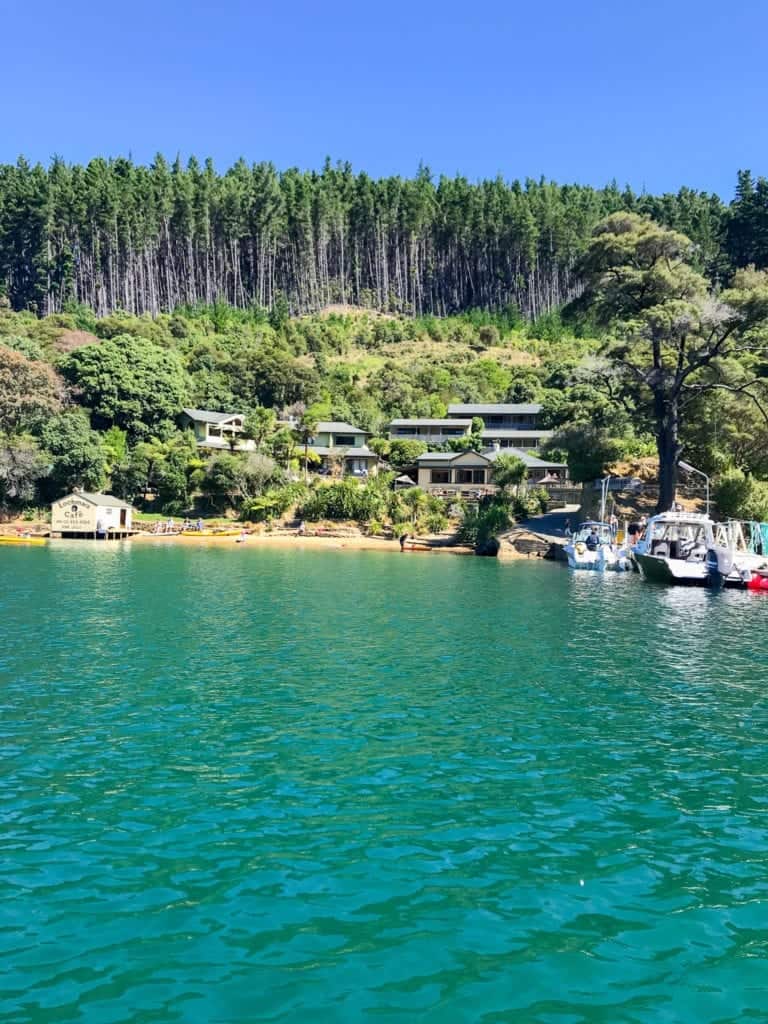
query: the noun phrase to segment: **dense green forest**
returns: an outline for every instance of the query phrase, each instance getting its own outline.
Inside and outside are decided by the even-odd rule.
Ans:
[[[420,452],[409,442],[388,442],[384,436],[390,418],[412,415],[440,416],[451,401],[543,400],[547,424],[573,422],[588,407],[596,423],[613,424],[616,417],[609,400],[573,375],[581,360],[596,347],[593,339],[574,337],[553,314],[530,325],[506,316],[477,313],[444,319],[404,317],[363,312],[289,317],[220,305],[189,308],[155,317],[118,313],[99,318],[87,307],[39,318],[29,312],[14,312],[0,307],[0,509],[7,515],[48,501],[77,485],[92,489],[106,487],[146,508],[144,493],[153,493],[151,509],[177,513],[189,508],[195,496],[210,511],[236,510],[301,475],[302,432],[279,425],[277,415],[348,420],[373,433],[370,443],[397,470]],[[257,452],[249,456],[225,452],[202,458],[191,433],[180,429],[179,416],[184,406],[246,412],[248,433],[257,443]],[[626,434],[627,447],[647,450],[649,441]]]
[[[677,488],[681,456],[718,480],[722,513],[768,518],[768,196],[767,182],[741,173],[736,198],[728,209],[712,196],[685,191],[661,198],[529,182],[524,186],[429,179],[375,181],[329,165],[318,175],[239,165],[219,178],[211,168],[168,166],[159,159],[149,170],[123,161],[96,161],[83,169],[55,161],[48,171],[23,164],[0,168],[0,456],[0,512],[6,516],[51,500],[73,486],[104,487],[158,510],[179,512],[201,502],[211,510],[267,514],[295,503],[300,451],[313,419],[346,419],[371,432],[373,446],[395,471],[413,463],[413,446],[386,441],[386,424],[396,416],[443,416],[449,402],[539,401],[543,425],[555,430],[550,455],[568,460],[574,480],[592,480],[621,459],[658,458],[660,508],[669,507]],[[178,421],[183,406],[245,412],[257,453],[202,456]],[[352,486],[336,496],[347,511],[360,501]],[[287,414],[299,418],[298,430],[280,425]],[[295,311],[324,305],[326,309],[298,316]]]
[[[603,326],[596,337],[581,329],[579,309],[568,326],[556,312],[528,322],[512,315],[476,311],[448,318],[395,316],[362,311],[290,318],[282,311],[240,310],[224,305],[189,307],[155,317],[118,312],[101,318],[85,305],[42,318],[0,300],[0,515],[12,516],[46,503],[76,486],[109,489],[147,509],[176,515],[194,507],[263,520],[309,497],[302,487],[302,420],[347,419],[372,432],[371,443],[397,472],[422,450],[415,442],[388,442],[384,436],[388,420],[402,415],[441,416],[452,401],[539,401],[543,404],[542,424],[557,430],[552,454],[568,459],[575,480],[592,480],[616,461],[656,455],[658,424],[651,390],[620,370],[631,320],[624,320],[616,336]],[[697,389],[686,395],[677,441],[686,457],[731,488],[728,511],[768,515],[764,478],[768,477],[768,428],[762,406],[741,393],[746,383],[764,384],[764,368],[751,342],[717,369],[696,370]],[[244,412],[257,452],[200,455],[190,432],[179,428],[179,414],[184,405]],[[681,238],[644,221],[620,219],[596,237],[588,254],[593,266],[582,265],[588,296],[597,279],[594,264],[614,258],[613,241],[621,242],[623,260],[630,242],[647,254],[653,245],[678,246]],[[390,501],[385,480],[361,490],[354,482],[308,504],[309,511],[369,519]],[[747,280],[732,299],[765,314],[760,281]],[[595,297],[594,320],[617,305],[615,294]],[[630,346],[636,372],[643,372],[645,356],[641,344]],[[293,413],[301,422],[295,431],[279,425],[278,413]],[[689,271],[680,260],[673,274],[663,274],[663,289]],[[445,518],[433,503],[421,509],[435,524]],[[411,514],[400,501],[400,519]],[[691,269],[699,289],[704,280]]]
[[[735,200],[729,207],[714,195],[687,189],[661,196],[643,195],[612,185],[602,189],[542,181],[506,182],[500,178],[473,183],[462,177],[436,179],[424,168],[415,177],[374,179],[345,165],[327,163],[321,172],[277,171],[272,164],[239,162],[221,175],[209,161],[170,164],[160,156],[148,167],[126,159],[96,159],[81,167],[55,158],[47,168],[20,160],[14,165],[0,165],[0,290],[16,310],[28,309],[42,315],[65,311],[71,303],[89,305],[100,317],[119,309],[137,314],[169,312],[181,305],[225,303],[240,308],[284,306],[296,315],[337,303],[348,303],[387,312],[443,316],[475,308],[501,310],[513,306],[527,319],[555,309],[579,294],[582,284],[575,267],[597,222],[616,211],[636,212],[687,235],[694,243],[697,265],[711,281],[722,282],[739,266],[768,264],[768,183],[741,171]]]

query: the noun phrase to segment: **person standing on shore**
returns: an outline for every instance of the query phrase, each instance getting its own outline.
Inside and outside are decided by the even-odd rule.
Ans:
[[[401,552],[404,552],[405,548],[406,540],[407,542],[409,536],[407,532],[402,534],[399,538]]]

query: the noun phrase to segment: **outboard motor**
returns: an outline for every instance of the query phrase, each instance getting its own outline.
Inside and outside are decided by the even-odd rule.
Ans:
[[[726,579],[731,573],[733,569],[733,559],[730,552],[726,549],[718,549],[712,548],[707,551],[706,562],[709,585],[714,589],[722,589]]]

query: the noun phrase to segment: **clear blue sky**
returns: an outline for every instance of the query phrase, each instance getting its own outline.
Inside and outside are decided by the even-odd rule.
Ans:
[[[269,0],[136,0],[130,3],[0,0],[2,30],[0,160],[11,161],[20,153],[45,163],[54,152],[71,161],[130,153],[136,161],[149,162],[155,153],[212,156],[221,169],[238,157],[272,161],[278,166],[319,167],[327,154],[376,175],[413,173],[421,160],[437,174],[461,172],[471,179],[500,174],[507,178],[545,175],[558,181],[601,185],[612,179],[651,191],[676,190],[682,183],[730,197],[739,166],[768,175],[766,39],[768,35],[768,3],[752,0],[726,4],[709,0],[629,0],[440,2],[273,2]]]

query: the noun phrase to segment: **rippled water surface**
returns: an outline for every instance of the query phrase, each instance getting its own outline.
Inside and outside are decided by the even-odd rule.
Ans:
[[[548,1022],[686,1022],[768,1021],[768,597],[663,589],[626,577],[575,576],[556,566],[440,556],[286,550],[123,548],[74,544],[0,553],[0,1019],[11,1022],[377,1022]]]

